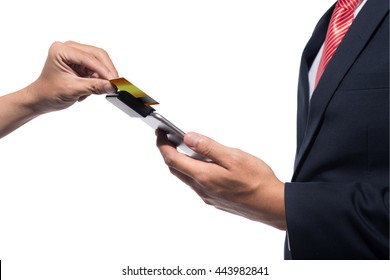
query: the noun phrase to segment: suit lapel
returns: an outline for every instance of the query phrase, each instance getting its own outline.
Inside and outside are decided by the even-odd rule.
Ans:
[[[297,152],[298,152],[303,140],[306,128],[308,118],[309,106],[309,88],[308,73],[311,66],[321,46],[325,39],[328,24],[334,7],[331,7],[320,20],[314,30],[312,36],[306,46],[303,52],[301,62],[298,85],[298,103],[297,130]]]
[[[295,180],[300,168],[317,131],[327,106],[336,91],[338,86],[371,37],[379,23],[388,12],[389,8],[388,0],[369,0],[365,5],[346,34],[324,72],[313,94],[307,114],[307,122],[303,124],[298,125],[298,133],[302,134],[301,139],[298,138],[298,147],[295,165],[295,170],[293,180]],[[306,59],[311,64],[313,58],[308,53]],[[299,79],[307,79],[307,71],[301,71],[301,74],[306,76]],[[308,86],[305,90],[306,96],[306,102],[308,102]],[[328,19],[329,12],[325,15]],[[298,115],[298,122],[300,121],[299,116],[300,112]],[[298,107],[298,110],[303,109]]]

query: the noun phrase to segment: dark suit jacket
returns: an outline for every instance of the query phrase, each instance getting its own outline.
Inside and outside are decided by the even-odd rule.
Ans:
[[[294,175],[291,183],[287,183],[285,189],[285,200],[287,224],[287,233],[285,258],[300,259],[389,259],[389,16],[389,0],[368,0],[354,21],[327,67],[310,101],[309,98],[308,71],[324,40],[333,7],[325,14],[316,27],[310,40],[303,53],[298,89],[297,150]]]

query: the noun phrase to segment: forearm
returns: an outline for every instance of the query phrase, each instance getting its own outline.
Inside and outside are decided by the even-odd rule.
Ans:
[[[30,86],[15,92],[0,97],[0,139],[42,113],[35,109],[34,103],[29,93]]]

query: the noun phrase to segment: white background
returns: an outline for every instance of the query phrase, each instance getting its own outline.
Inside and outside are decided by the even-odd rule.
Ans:
[[[103,96],[93,96],[67,110],[41,116],[0,141],[0,255],[3,279],[155,279],[159,277],[130,277],[121,275],[123,268],[144,266],[152,268],[173,267],[214,269],[220,266],[269,266],[271,279],[313,279],[327,279],[331,276],[384,276],[386,262],[326,262],[283,262],[284,233],[264,225],[222,212],[204,204],[193,191],[169,173],[155,145],[154,132],[139,120],[130,118],[106,101]],[[260,157],[270,165],[281,180],[289,181],[292,174],[295,144],[296,87],[301,53],[316,23],[333,1],[327,1],[183,0],[100,0],[26,1],[1,1],[0,8],[1,43],[0,50],[0,95],[25,87],[39,76],[51,42],[72,40],[101,47],[108,51],[121,76],[126,77],[161,103],[156,109],[185,131],[194,131],[205,134],[226,145],[236,147]],[[191,279],[223,279],[227,277],[181,277]],[[246,279],[260,279],[250,275]]]

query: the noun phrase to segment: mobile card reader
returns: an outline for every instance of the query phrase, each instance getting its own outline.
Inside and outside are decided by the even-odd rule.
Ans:
[[[191,157],[196,159],[208,161],[207,159],[192,150],[184,144],[183,140],[185,133],[161,115],[152,107],[147,103],[158,104],[154,100],[134,86],[129,82],[122,78],[121,78],[110,81],[118,87],[119,91],[113,94],[106,95],[106,99],[131,117],[135,118],[139,118],[155,130],[159,129],[165,132],[169,140],[183,152]],[[123,84],[123,80],[132,85],[138,92],[138,97],[125,90],[120,90],[121,88],[116,82],[120,79]]]

